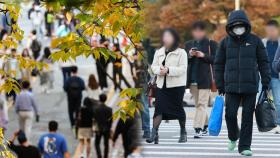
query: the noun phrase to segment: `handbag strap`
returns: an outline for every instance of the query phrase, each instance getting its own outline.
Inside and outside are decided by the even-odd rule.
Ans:
[[[214,78],[212,65],[210,62],[210,68],[211,80],[214,81]],[[211,40],[209,40],[208,50],[209,52],[209,56],[211,56]]]

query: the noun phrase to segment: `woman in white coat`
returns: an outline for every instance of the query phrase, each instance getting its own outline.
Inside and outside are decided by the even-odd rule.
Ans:
[[[187,71],[188,59],[187,54],[184,49],[179,48],[179,36],[177,32],[173,29],[166,29],[163,33],[162,39],[163,47],[156,51],[151,68],[152,68],[153,73],[157,75],[157,79],[156,82],[157,86],[156,95],[156,102],[155,111],[153,119],[153,127],[151,136],[146,141],[149,143],[153,143],[158,144],[158,140],[159,138],[158,133],[158,129],[162,120],[178,120],[181,128],[179,143],[183,143],[187,141],[187,135],[185,127],[186,117],[184,109],[182,105],[183,101],[183,97],[185,92],[185,88],[187,79]]]

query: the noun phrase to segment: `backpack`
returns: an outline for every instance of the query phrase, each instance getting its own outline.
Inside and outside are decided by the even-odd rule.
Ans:
[[[69,87],[68,94],[73,97],[79,97],[81,94],[81,87],[80,82],[76,80],[72,80],[69,85]]]
[[[36,39],[34,39],[31,44],[30,49],[31,47],[32,52],[40,52],[41,48],[41,43]]]

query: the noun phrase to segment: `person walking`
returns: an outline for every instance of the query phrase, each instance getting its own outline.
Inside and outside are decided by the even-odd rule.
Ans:
[[[139,146],[138,141],[138,134],[137,129],[138,131],[137,124],[137,120],[138,116],[131,117],[127,115],[126,118],[126,120],[124,122],[121,118],[118,122],[114,133],[112,139],[114,148],[116,146],[116,142],[120,134],[122,136],[122,140],[124,151],[124,158],[126,158],[132,153],[135,148],[135,146]]]
[[[148,83],[149,75],[147,71],[147,69],[149,68],[145,67],[144,60],[146,59],[141,59],[143,60],[136,60],[135,63],[135,69],[136,73],[135,86],[137,88],[141,88],[143,89],[141,94],[138,99],[142,103],[143,107],[142,111],[141,109],[141,114],[142,128],[143,132],[144,132],[142,137],[145,139],[149,138],[150,136],[150,114],[149,107],[150,105],[148,96],[144,93],[146,92],[148,87]]]
[[[48,133],[42,135],[39,140],[38,144],[38,148],[43,158],[70,158],[70,154],[67,148],[67,144],[66,140],[63,135],[57,133],[58,127],[58,123],[55,121],[50,121],[48,125],[49,131]]]
[[[22,80],[26,80],[31,81],[31,73],[30,69],[26,68],[21,68],[22,76]],[[25,60],[30,61],[31,59],[31,55],[30,57],[29,51],[26,47],[25,50],[24,48],[21,55]]]
[[[5,131],[7,130],[8,124],[8,109],[7,104],[5,98],[5,97],[1,92],[0,95],[0,128],[1,128]]]
[[[115,43],[112,49],[112,50],[115,54],[116,55],[116,59],[113,62],[113,80],[115,83],[116,84],[120,85],[121,88],[121,83],[123,79],[122,70],[122,56],[120,48],[119,43]],[[117,90],[118,87],[115,85],[114,89]]]
[[[36,60],[40,57],[40,54],[42,45],[40,41],[38,40],[37,35],[38,32],[36,30],[32,30],[32,31],[28,38],[27,44],[27,48],[28,48],[32,51],[33,59]]]
[[[98,83],[94,74],[90,74],[89,78],[88,79],[88,85],[86,90],[87,92],[87,97],[88,97],[96,101],[100,100],[99,99],[99,95],[101,94],[100,86],[99,88],[99,83]]]
[[[257,36],[251,33],[251,25],[246,13],[242,10],[238,10],[230,13],[226,27],[227,35],[221,42],[218,50],[216,54],[214,65],[216,82],[220,94],[225,94],[225,116],[228,132],[229,143],[228,144],[228,150],[232,151],[235,149],[238,138],[239,140],[238,150],[241,155],[252,156],[251,145],[252,140],[253,118],[255,107],[256,95],[258,91],[258,75],[260,71],[262,85],[263,85],[262,89],[267,90],[269,86],[271,76],[270,73],[269,61],[267,53],[261,39]],[[237,116],[239,105],[243,106],[242,111],[241,130],[239,131]]]
[[[44,18],[43,20],[44,17],[41,11],[39,6],[36,5],[34,8],[34,11],[30,14],[30,18],[32,21],[33,29],[36,30],[37,34],[38,32],[38,38],[39,38],[43,37],[43,33],[42,26],[43,22]]]
[[[20,68],[20,64],[18,60],[17,59],[17,50],[14,48],[12,48],[11,51],[11,57],[6,59],[4,59],[3,68],[3,69],[8,75],[8,77],[10,77],[14,79],[19,83],[21,82],[22,78],[22,69]],[[8,93],[6,93],[6,95],[8,103],[8,107],[14,105],[17,95],[15,91],[13,90],[12,90]]]
[[[92,124],[93,126],[93,104],[91,99],[87,97],[86,97],[83,102],[83,104],[84,106],[80,108],[78,116],[77,125],[78,131],[79,147],[81,154],[84,150],[85,145],[86,147],[86,152],[87,158],[90,158],[91,148],[91,139],[93,135]]]
[[[193,125],[195,132],[194,138],[199,138],[202,136],[207,134],[208,122],[208,115],[207,108],[209,104],[209,101],[211,93],[211,85],[213,77],[213,70],[212,65],[214,61],[215,53],[217,48],[217,44],[215,41],[211,40],[207,37],[206,24],[202,21],[198,21],[192,24],[192,32],[193,40],[187,41],[185,45],[185,49],[188,53],[188,73],[187,86],[190,90],[190,92],[194,98],[195,102],[195,113]]]
[[[187,54],[184,49],[179,48],[179,36],[177,32],[173,29],[166,29],[163,33],[162,39],[163,45],[160,49],[156,51],[154,59],[151,68],[153,73],[157,75],[156,83],[157,87],[155,101],[155,110],[153,118],[153,126],[151,136],[146,141],[149,143],[153,143],[157,144],[159,137],[158,133],[158,129],[162,120],[170,120],[175,119],[179,120],[181,130],[180,134],[179,143],[183,143],[187,141],[187,135],[185,126],[186,120],[186,115],[183,106],[183,99],[185,91],[187,72],[188,58]]]
[[[100,145],[102,137],[103,137],[104,145],[104,151],[103,158],[108,158],[109,150],[109,140],[111,132],[112,120],[112,108],[108,107],[105,103],[107,99],[107,97],[105,94],[101,94],[99,97],[100,103],[94,110],[94,112],[93,117],[96,122],[97,126],[96,136],[95,141],[95,146],[98,158],[102,158],[101,150]]]
[[[41,60],[41,62],[42,62],[48,65],[48,67],[47,68],[43,68],[42,72],[40,74],[40,83],[42,87],[42,92],[47,93],[53,88],[54,79],[53,70],[53,62],[51,58],[50,59],[51,51],[49,47],[45,47],[44,50],[44,54]]]
[[[96,66],[98,75],[98,79],[100,86],[101,90],[103,91],[107,91],[108,89],[107,75],[106,71],[107,73],[107,68],[109,63],[105,59],[102,55],[99,60],[96,61]],[[105,37],[101,37],[100,42],[100,46],[98,47],[109,48],[109,42]]]
[[[77,119],[77,115],[79,110],[81,106],[82,96],[82,91],[85,90],[85,84],[83,79],[78,76],[78,67],[74,66],[72,69],[72,76],[68,78],[63,88],[65,89],[63,90],[67,93],[68,107],[68,112],[71,126],[74,131],[75,122]]]
[[[268,55],[270,63],[270,66],[271,70],[272,70],[273,61],[275,57],[277,49],[280,45],[279,23],[275,20],[271,20],[267,22],[265,29],[266,34],[266,38],[263,39],[263,43],[266,48]],[[280,134],[280,83],[279,74],[277,71],[271,71],[271,78],[270,86],[272,91],[273,99],[278,115],[277,123],[278,125],[274,130],[274,131],[276,134]]]
[[[275,58],[274,58],[272,66],[273,67],[273,71],[280,73],[280,46],[279,46],[276,52]]]
[[[33,95],[32,92],[29,91],[30,87],[30,85],[29,81],[23,81],[22,84],[22,89],[20,93],[17,97],[15,103],[15,109],[18,115],[19,126],[20,130],[24,131],[24,132],[29,140],[31,132],[31,131],[33,123],[34,113],[36,117],[36,122],[39,122],[39,116],[38,107],[36,103]]]
[[[45,34],[49,37],[51,37],[54,31],[53,32],[54,28],[55,16],[53,12],[50,8],[48,8],[44,15],[45,17],[45,25],[47,33]]]
[[[41,155],[37,147],[36,147],[30,144],[24,132],[20,130],[15,132],[10,140],[9,139],[8,147],[17,154],[17,158],[41,158]],[[20,145],[15,145],[14,142],[17,137],[19,144]]]

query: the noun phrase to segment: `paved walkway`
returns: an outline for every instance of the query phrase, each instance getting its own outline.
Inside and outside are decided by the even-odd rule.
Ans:
[[[194,108],[186,108],[186,110],[188,117],[187,122],[188,142],[183,144],[176,143],[178,142],[180,129],[178,121],[171,121],[168,123],[163,122],[159,129],[159,145],[152,144],[148,144],[143,141],[143,153],[145,158],[232,158],[243,157],[238,154],[237,150],[233,152],[227,151],[227,141],[228,143],[226,125],[223,121],[223,127],[220,136],[216,137],[207,136],[201,139],[193,139],[194,131],[192,125],[192,120],[190,116],[194,112]],[[279,158],[280,156],[280,135],[276,135],[271,132],[263,133],[258,132],[256,125],[254,122],[254,131],[253,136],[252,149],[254,153],[253,157],[274,158],[272,157]],[[153,108],[151,111],[151,115],[153,115]]]

